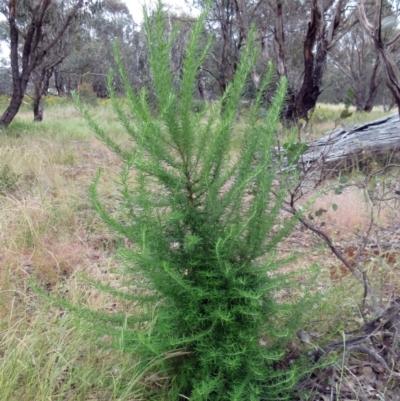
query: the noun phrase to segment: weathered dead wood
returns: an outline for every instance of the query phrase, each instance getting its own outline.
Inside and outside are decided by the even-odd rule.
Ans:
[[[308,143],[309,149],[301,156],[300,161],[303,165],[305,172],[309,168],[319,166],[333,173],[356,167],[367,167],[371,161],[377,161],[384,164],[389,163],[393,163],[400,160],[400,123],[398,113],[369,123],[357,125],[350,127],[342,127],[328,133],[322,138],[312,142]]]
[[[367,177],[378,173],[374,167],[374,161],[384,162],[385,166],[379,170],[381,174],[389,168],[400,165],[395,163],[400,159],[400,125],[399,116],[395,114],[366,124],[357,125],[349,128],[342,127],[328,133],[321,139],[308,143],[308,149],[300,156],[295,152],[304,149],[303,144],[294,144],[276,149],[278,156],[288,156],[286,160],[296,161],[296,165],[285,166],[285,157],[283,159],[282,170],[287,172],[287,168],[300,170],[300,179],[298,184],[294,186],[290,193],[290,198],[287,202],[285,210],[294,215],[299,215],[300,207],[295,203],[306,194],[314,191],[331,176],[339,173],[344,170],[359,167],[371,168],[365,176],[367,181]],[[358,260],[363,248],[367,246],[368,238],[374,222],[372,213],[368,230],[363,237],[363,243],[357,252],[355,265],[348,257],[333,241],[329,234],[304,215],[298,217],[301,224],[315,234],[326,243],[333,253],[356,279],[360,283],[364,286],[363,309],[368,295],[371,300],[370,308],[376,313],[381,313],[382,309],[373,288],[369,282],[366,271],[359,265]]]

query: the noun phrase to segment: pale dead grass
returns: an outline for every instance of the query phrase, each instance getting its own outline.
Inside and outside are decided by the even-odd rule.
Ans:
[[[86,332],[76,332],[73,321],[62,308],[54,307],[30,290],[32,279],[55,297],[68,299],[72,303],[95,311],[124,312],[130,315],[138,313],[134,306],[97,290],[80,278],[78,274],[86,275],[93,279],[120,288],[119,264],[112,255],[115,250],[115,237],[103,225],[92,209],[88,195],[88,188],[100,166],[104,169],[98,190],[112,208],[116,206],[116,181],[121,161],[86,129],[86,124],[73,108],[65,108],[54,113],[55,122],[50,121],[51,113],[47,111],[45,124],[32,124],[30,113],[22,113],[8,134],[4,135],[0,148],[1,165],[10,165],[12,172],[19,175],[16,189],[0,197],[0,319],[0,398],[10,400],[67,399],[130,400],[135,397],[138,381],[142,376],[142,372],[135,371],[135,360],[132,355],[115,350],[102,350],[97,338]],[[70,127],[65,131],[61,130],[63,126]]]
[[[317,105],[316,107],[326,108],[332,110],[340,111],[344,109],[345,108],[345,104],[343,103],[331,104],[333,103],[317,103]],[[386,112],[383,107],[382,105],[378,105],[374,106],[372,111],[381,112],[385,113]],[[353,106],[350,106],[348,110],[351,112],[355,112],[356,110],[357,109]]]
[[[358,114],[353,106],[349,107],[349,111],[353,115],[345,119],[340,119],[340,114],[345,108],[344,104],[317,104],[316,109],[318,113],[318,109],[322,110],[322,117],[325,110],[332,113],[328,114],[327,118],[322,121],[316,121],[312,118],[306,127],[302,128],[300,131],[300,135],[303,141],[309,141],[317,139],[324,135],[342,127],[350,127],[357,124],[363,124],[395,113],[395,111],[385,111],[382,106],[375,106],[370,113],[362,112]]]
[[[19,280],[33,276],[51,286],[55,285],[59,278],[67,277],[77,270],[86,268],[103,257],[103,253],[109,252],[107,242],[111,243],[112,235],[103,227],[98,218],[91,209],[88,197],[88,187],[100,166],[105,168],[99,190],[110,199],[116,195],[115,181],[120,162],[117,157],[89,134],[87,140],[66,139],[60,142],[50,136],[6,137],[0,149],[2,164],[11,166],[13,172],[20,176],[17,190],[0,198],[0,238],[1,250],[0,255],[5,267],[1,271],[1,287],[10,289],[15,284],[21,285]],[[93,249],[91,242],[95,236],[103,236],[104,249]]]
[[[349,237],[352,233],[359,232],[364,232],[367,228],[370,222],[371,214],[371,206],[366,199],[362,191],[355,187],[348,187],[339,195],[335,195],[335,190],[331,190],[325,194],[321,194],[316,200],[312,208],[314,213],[321,209],[328,211],[320,217],[315,216],[316,221],[320,223],[324,222],[331,235],[337,234],[342,238]],[[387,223],[387,217],[383,212],[379,217],[379,221],[382,225]],[[337,205],[338,209],[335,211],[332,205]],[[378,219],[376,215],[373,218]]]
[[[312,205],[307,211],[307,215],[312,214],[315,224],[337,239],[351,239],[353,234],[362,235],[366,235],[372,219],[375,226],[384,229],[388,227],[395,221],[400,219],[400,210],[396,203],[381,203],[379,206],[372,201],[365,189],[361,189],[356,185],[346,186],[341,194],[336,194],[335,191],[339,184],[336,180],[326,184],[327,188],[316,195],[314,194],[306,196],[302,199],[302,204],[304,205],[311,201]],[[316,216],[316,211],[323,211],[322,216]],[[362,179],[359,176],[355,177],[355,180]]]
[[[23,131],[4,136],[0,148],[0,163],[9,165],[20,177],[16,191],[0,198],[0,316],[4,320],[0,337],[0,352],[12,352],[11,342],[21,340],[33,350],[37,343],[35,337],[46,333],[46,329],[37,316],[50,319],[50,332],[57,336],[58,319],[51,317],[54,311],[43,307],[43,301],[30,291],[30,280],[34,278],[52,293],[67,297],[71,302],[102,311],[136,313],[135,307],[96,290],[78,278],[78,272],[120,288],[120,276],[112,273],[120,267],[112,255],[115,250],[115,237],[103,225],[92,209],[88,196],[88,188],[100,166],[104,170],[99,185],[100,195],[111,209],[117,209],[117,191],[116,182],[121,161],[88,131],[85,124],[72,106],[46,110],[44,125],[30,125],[31,113],[22,113],[17,122]],[[334,195],[332,190],[318,197],[310,212],[322,208],[328,211],[321,217],[315,219],[317,223],[325,222],[325,227],[332,235],[335,241],[345,241],[357,232],[365,230],[370,220],[370,205],[356,187],[345,188],[341,195]],[[295,267],[315,263],[324,266],[335,259],[325,250],[313,252],[315,244],[310,242],[305,249],[299,241],[298,248],[299,252],[306,250],[307,254]],[[94,353],[93,358],[87,361],[88,371],[94,372],[101,364],[107,372],[122,358],[121,353],[108,355]],[[358,302],[363,290],[354,291],[354,283],[348,282],[337,284],[343,287],[335,293],[339,304],[352,291],[354,305]],[[114,126],[115,119],[107,109],[101,118],[107,118],[106,127],[118,136],[122,143],[126,140],[120,127]],[[383,225],[389,224],[395,217],[384,210],[375,218]],[[63,341],[71,335],[79,348],[83,346],[79,339],[65,327]],[[377,275],[377,280],[396,280],[395,273]],[[41,346],[54,350],[57,346],[50,336],[45,338],[48,343]],[[16,392],[6,394],[9,400],[21,399],[21,395]],[[87,389],[87,399],[96,399],[96,390]],[[22,399],[35,399],[30,393],[24,392]],[[53,399],[55,393],[49,392],[46,399]],[[299,236],[303,242],[306,237],[302,231]],[[337,211],[332,210],[332,204],[339,206]],[[94,111],[101,117],[101,108]],[[126,366],[118,369],[123,370],[130,365],[128,360]],[[29,385],[38,392],[32,381]],[[243,127],[239,124],[238,137]],[[343,319],[339,312],[337,320]],[[17,336],[16,327],[20,332]]]

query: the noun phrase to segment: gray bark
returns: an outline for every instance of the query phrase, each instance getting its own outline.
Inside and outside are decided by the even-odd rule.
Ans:
[[[366,165],[372,160],[380,162],[384,164],[400,162],[400,123],[398,113],[390,116],[379,119],[375,121],[350,127],[342,127],[325,134],[321,139],[308,143],[309,149],[300,157],[300,163],[306,168],[316,165],[334,172],[338,172],[344,169],[349,169]]]

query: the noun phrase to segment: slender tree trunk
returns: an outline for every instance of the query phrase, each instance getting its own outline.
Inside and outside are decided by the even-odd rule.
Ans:
[[[356,113],[360,113],[360,112],[364,111],[366,93],[365,95],[365,91],[366,92],[364,88],[360,89],[359,85],[356,86],[358,87],[354,90],[353,88],[354,98],[355,99],[350,99],[349,98],[348,103],[353,103],[353,104],[356,108]],[[346,95],[345,99],[347,99],[347,92]],[[345,100],[345,104],[346,106],[346,102]]]
[[[394,101],[398,108],[398,112],[400,117],[400,71],[389,52],[392,48],[400,39],[400,32],[394,38],[384,44],[381,35],[381,23],[383,0],[375,0],[375,7],[374,20],[373,25],[368,19],[365,7],[365,0],[357,0],[357,4],[359,12],[360,21],[363,27],[373,41],[375,49],[379,56],[386,82],[386,84],[393,96]]]
[[[30,22],[28,21],[27,31],[21,36],[24,40],[23,47],[19,42],[20,33],[16,18],[17,12],[17,0],[9,0],[8,5],[9,16],[8,17],[8,22],[10,30],[10,49],[11,55],[10,60],[12,73],[13,89],[12,97],[9,105],[6,110],[0,118],[0,126],[7,127],[19,111],[31,73],[40,65],[49,53],[60,41],[74,18],[78,12],[83,6],[83,0],[78,0],[71,10],[61,27],[55,34],[55,35],[48,43],[44,43],[43,39],[46,35],[43,34],[43,24],[45,23],[46,13],[53,0],[42,0],[39,2],[32,2]],[[20,60],[20,51],[22,55]]]
[[[380,59],[383,65],[386,78],[386,84],[393,96],[393,99],[398,108],[399,118],[400,116],[400,71],[388,51],[384,47],[382,43],[374,39],[374,43],[380,57]]]
[[[56,70],[54,72],[54,77],[55,85],[57,92],[58,96],[61,96],[65,94],[65,88],[62,75],[61,74],[61,73]]]
[[[292,86],[288,92],[288,99],[283,112],[283,118],[286,123],[292,123],[299,119],[303,119],[308,121],[310,111],[314,109],[321,91],[322,80],[326,65],[327,56],[339,27],[341,20],[343,5],[346,0],[339,0],[335,6],[333,17],[328,27],[324,16],[326,9],[332,5],[333,1],[329,3],[323,0],[311,0],[311,8],[310,19],[303,47],[304,70],[302,83],[299,90]],[[276,8],[275,44],[278,56],[278,73],[281,75],[287,75],[286,68],[282,14],[282,0],[277,0],[275,4]]]
[[[41,96],[38,98],[35,97],[34,102],[33,108],[34,116],[34,121],[39,122],[41,122],[43,119],[43,107],[42,103]]]
[[[52,77],[55,66],[44,66],[41,71],[34,71],[32,75],[34,86],[33,109],[34,117],[34,121],[39,122],[43,120],[43,107],[42,98],[47,95],[50,83],[50,78]],[[62,63],[60,62],[65,58],[63,57],[56,61],[56,64]]]
[[[0,126],[7,127],[12,121],[17,114],[23,101],[24,95],[24,93],[19,91],[13,91],[12,97],[9,105],[3,114],[0,118]]]
[[[240,27],[241,37],[239,41],[239,48],[243,42],[247,41],[250,28],[249,20],[247,12],[247,8],[245,0],[235,0],[236,13],[239,23]],[[261,78],[257,71],[255,67],[251,70],[251,77],[255,87],[258,91],[261,82]]]
[[[10,43],[11,57],[10,59],[12,72],[13,92],[11,100],[9,105],[3,114],[0,118],[0,125],[6,127],[10,124],[13,119],[18,112],[23,100],[24,92],[21,87],[20,82],[20,76],[18,54],[19,32],[15,21],[16,7],[16,0],[10,0],[9,5],[9,13],[10,35]]]
[[[204,101],[206,100],[205,96],[205,92],[204,83],[200,74],[197,80],[197,85],[198,91],[202,100]]]
[[[231,38],[229,34],[229,27],[224,21],[221,25],[223,40],[222,52],[221,59],[221,63],[219,67],[219,82],[220,92],[222,96],[224,94],[228,85],[231,81],[233,77],[235,68],[234,67],[234,62],[232,59],[232,49]]]
[[[12,121],[17,114],[22,104],[24,97],[25,92],[29,79],[29,75],[23,74],[15,81],[13,76],[14,83],[13,81],[13,92],[11,100],[9,105],[3,114],[0,118],[0,126],[7,127]]]
[[[229,21],[228,15],[233,13],[233,9],[228,12],[228,9],[223,9],[221,13],[223,17],[220,22],[222,37],[222,44],[221,61],[219,67],[219,79],[218,79],[221,97],[224,94],[229,84],[232,80],[236,69],[236,55],[233,54],[232,31],[232,27],[230,26]],[[223,101],[221,112],[223,113],[226,105]],[[229,4],[230,8],[232,5],[230,2]]]
[[[275,49],[277,56],[277,72],[280,77],[287,76],[286,62],[285,57],[285,49],[284,28],[282,10],[282,0],[277,0],[275,6],[276,6],[275,13],[276,18],[275,19],[274,40]]]
[[[318,98],[320,94],[320,86],[325,65],[327,55],[323,38],[324,37],[325,23],[323,19],[323,6],[319,0],[313,0],[311,7],[311,19],[309,23],[306,37],[304,43],[303,51],[304,63],[304,76],[302,86],[297,94],[292,93],[292,95],[289,99],[290,104],[287,108],[286,112],[285,119],[292,122],[300,118],[308,121],[308,112],[315,107]],[[317,44],[317,49],[315,57],[314,55],[314,48],[318,35],[320,40]]]
[[[381,74],[379,69],[380,63],[380,58],[378,57],[377,56],[374,66],[373,72],[370,80],[369,91],[369,95],[367,100],[363,108],[363,111],[368,113],[372,111],[374,104],[374,102],[378,92],[378,88],[382,80],[382,74]]]

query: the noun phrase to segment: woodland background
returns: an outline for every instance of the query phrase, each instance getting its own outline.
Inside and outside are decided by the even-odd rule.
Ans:
[[[120,74],[108,75],[111,68],[118,71],[113,46],[119,42],[119,53],[134,94],[146,87],[151,111],[157,113],[157,98],[152,79],[149,50],[144,24],[136,24],[122,0],[0,0],[0,40],[2,44],[0,76],[0,280],[0,398],[6,400],[109,400],[168,399],[168,395],[151,398],[151,394],[167,394],[171,381],[150,364],[144,370],[124,344],[123,329],[118,347],[111,348],[111,337],[87,330],[85,322],[60,304],[45,301],[45,297],[68,300],[68,305],[114,316],[136,316],[139,305],[103,291],[95,283],[126,291],[126,284],[119,273],[123,265],[114,256],[122,241],[103,224],[87,194],[98,168],[105,168],[97,190],[112,214],[121,205],[116,182],[120,176],[122,161],[93,134],[71,98],[74,90],[93,119],[118,142],[129,147],[132,142],[113,112],[107,78],[122,105],[128,104]],[[274,132],[277,147],[295,139],[295,143],[284,150],[298,165],[299,183],[289,189],[277,222],[270,233],[278,232],[293,214],[301,217],[290,234],[271,252],[285,262],[282,274],[295,273],[294,285],[273,294],[279,304],[296,299],[310,281],[310,265],[317,272],[311,293],[317,301],[308,310],[300,331],[290,340],[279,367],[285,368],[304,355],[321,357],[317,351],[323,351],[322,363],[302,379],[297,400],[399,400],[400,360],[398,345],[400,232],[399,213],[398,145],[379,157],[364,150],[331,169],[317,163],[302,163],[322,142],[330,144],[334,133],[346,137],[354,124],[366,124],[375,143],[375,125],[367,122],[396,112],[400,98],[398,1],[302,0],[214,0],[206,19],[200,39],[205,47],[210,34],[215,38],[197,72],[191,118],[205,123],[231,83],[253,24],[259,57],[246,83],[233,126],[229,155],[233,160],[239,156],[255,97],[260,94],[260,81],[272,63],[272,84],[263,94],[258,119],[266,116],[282,77],[288,78],[287,97]],[[192,14],[165,7],[163,15],[173,50],[169,61],[174,83],[179,90],[187,46],[195,20]],[[186,1],[189,8],[202,10],[206,4],[201,0]],[[153,27],[155,15],[150,11],[149,22]],[[398,132],[398,122],[394,122],[390,129]]]
[[[244,100],[254,99],[261,76],[266,72],[269,60],[273,62],[277,82],[283,75],[289,79],[289,95],[284,114],[285,121],[308,120],[318,102],[352,104],[357,111],[370,112],[375,105],[382,105],[386,108],[394,107],[395,101],[384,80],[385,67],[374,47],[374,43],[360,22],[356,2],[349,0],[284,1],[280,0],[215,0],[212,5],[205,27],[204,42],[210,33],[215,37],[208,59],[201,67],[198,75],[197,98],[204,101],[212,101],[223,94],[234,73],[251,24],[255,24],[261,56],[243,95]],[[145,86],[151,91],[148,53],[143,26],[135,23],[126,6],[122,0],[60,1],[33,2],[28,0],[4,1],[0,2],[0,11],[4,17],[0,26],[0,38],[3,42],[0,76],[0,93],[6,95],[14,94],[17,86],[24,82],[20,90],[34,99],[35,119],[42,119],[39,105],[41,97],[70,95],[73,90],[93,91],[98,98],[107,98],[106,77],[110,68],[114,67],[113,42],[119,41],[121,55],[126,65],[128,78],[135,90]],[[178,81],[181,73],[184,51],[194,19],[190,14],[166,8],[165,14],[171,35],[177,22],[179,31],[175,38],[171,65]],[[384,0],[381,9],[381,40],[396,62],[398,56],[398,42],[390,43],[397,35],[398,2]],[[24,60],[20,67],[20,80],[15,82],[16,63],[9,55],[10,46],[13,54],[19,51]],[[205,6],[203,0],[186,1],[188,6],[200,10]],[[370,19],[374,16],[375,5],[366,3],[364,7]],[[15,22],[9,21],[9,7],[16,6]],[[117,91],[122,88],[117,74],[114,84]],[[10,22],[14,29],[14,40],[10,43]],[[270,100],[268,92],[264,97],[267,104]],[[3,115],[3,125],[10,123]],[[35,30],[29,30],[35,22]]]

